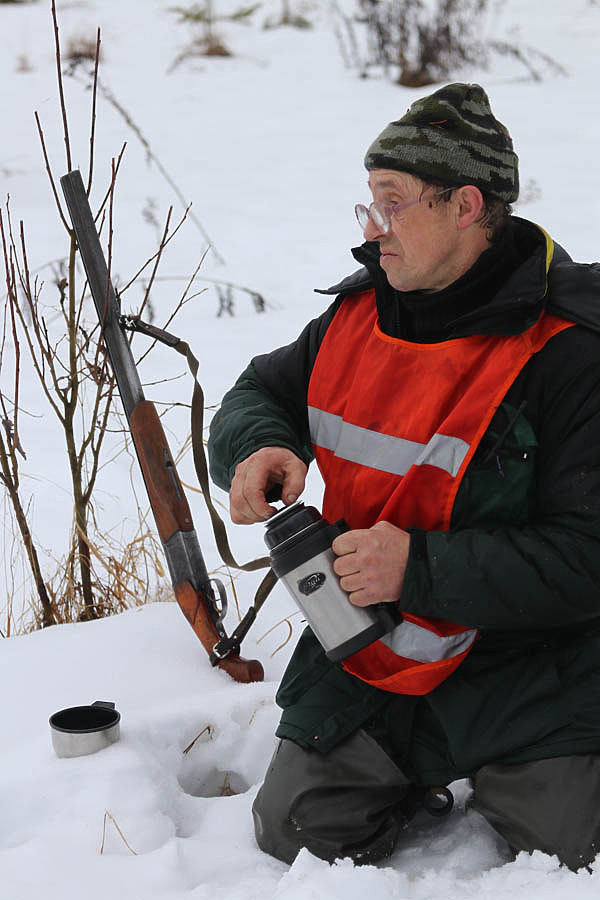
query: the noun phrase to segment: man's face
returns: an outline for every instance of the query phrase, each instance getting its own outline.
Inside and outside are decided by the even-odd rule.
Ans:
[[[384,169],[370,171],[369,184],[374,201],[389,205],[422,199],[408,208],[392,214],[390,231],[385,233],[370,219],[364,234],[366,240],[379,242],[381,252],[380,264],[393,288],[404,292],[417,290],[438,291],[462,275],[459,245],[460,230],[456,227],[456,201],[453,193],[448,203],[435,197],[437,188],[426,187],[421,180],[407,173]]]

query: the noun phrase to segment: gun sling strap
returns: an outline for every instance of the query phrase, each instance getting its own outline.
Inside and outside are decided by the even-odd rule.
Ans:
[[[263,557],[241,564],[237,562],[231,551],[225,526],[214,504],[211,496],[208,469],[203,441],[204,417],[204,394],[198,379],[199,362],[187,343],[176,336],[141,320],[137,315],[121,315],[119,321],[124,330],[141,333],[172,348],[185,357],[194,381],[191,408],[191,432],[194,464],[199,484],[208,510],[218,551],[224,563],[229,567],[248,572],[255,571],[262,568],[269,568],[257,589],[253,603],[230,637],[223,637],[214,647],[211,656],[213,664],[224,658],[231,652],[238,652],[242,641],[256,618],[257,614],[277,581],[277,577],[270,568],[270,560],[268,556]]]

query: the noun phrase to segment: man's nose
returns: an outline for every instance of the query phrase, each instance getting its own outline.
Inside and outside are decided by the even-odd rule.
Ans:
[[[381,239],[386,233],[383,228],[376,224],[370,215],[367,224],[363,232],[366,241],[376,241]]]

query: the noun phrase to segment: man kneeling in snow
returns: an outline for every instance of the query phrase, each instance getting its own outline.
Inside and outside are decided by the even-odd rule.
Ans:
[[[229,492],[233,522],[262,522],[276,511],[269,501],[277,484],[287,505],[302,494],[308,464],[314,457],[325,481],[323,515],[331,522],[343,517],[352,529],[334,540],[335,570],[352,605],[394,604],[404,617],[392,634],[339,663],[329,662],[311,630],[304,630],[276,697],[284,712],[277,732],[281,740],[254,805],[257,841],[264,851],[291,863],[302,846],[325,860],[348,856],[365,863],[389,856],[418,805],[435,806],[449,782],[469,776],[474,784],[473,804],[516,851],[540,849],[576,869],[591,862],[600,846],[600,334],[600,270],[576,263],[539,226],[510,214],[518,193],[518,160],[506,128],[493,116],[485,90],[475,84],[451,84],[414,103],[401,119],[388,125],[368,149],[365,160],[373,202],[355,209],[366,242],[352,253],[363,268],[326,293],[337,295],[327,311],[307,325],[294,343],[253,359],[226,397],[212,424],[210,446],[212,478]]]

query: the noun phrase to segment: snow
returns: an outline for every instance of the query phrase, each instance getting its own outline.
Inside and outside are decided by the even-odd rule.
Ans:
[[[218,896],[226,900],[337,900],[338,896],[359,900],[368,894],[379,900],[427,900],[441,895],[449,899],[479,896],[505,900],[535,896],[544,900],[561,900],[575,892],[583,899],[597,895],[599,872],[574,874],[559,868],[556,858],[522,854],[512,863],[501,841],[476,812],[463,810],[469,791],[466,781],[455,784],[456,809],[446,821],[420,815],[388,864],[355,868],[348,859],[331,866],[302,851],[291,868],[261,853],[254,844],[250,807],[275,744],[273,733],[279,715],[273,701],[274,681],[250,685],[236,685],[223,672],[211,670],[192,633],[173,603],[144,606],[109,619],[60,627],[4,641],[0,667],[4,725],[0,785],[4,811],[0,828],[1,898],[28,900],[43,891],[47,897],[76,898],[206,898]],[[51,745],[47,716],[62,707],[90,703],[97,699],[114,701],[122,716],[120,741],[93,755],[69,759],[57,759]]]
[[[265,664],[265,683],[241,686],[213,668],[174,603],[155,603],[97,622],[66,625],[1,641],[0,678],[4,725],[0,759],[0,898],[77,897],[311,900],[317,898],[428,900],[432,897],[559,900],[574,894],[581,900],[598,895],[599,870],[571,874],[541,852],[510,860],[504,844],[476,812],[465,810],[468,784],[456,784],[457,808],[446,821],[419,816],[388,863],[356,869],[348,860],[330,866],[303,851],[291,868],[262,854],[254,844],[250,808],[275,744],[275,690],[301,624],[289,598],[277,587],[248,638],[245,653]],[[379,77],[362,80],[342,65],[328,3],[303,7],[316,26],[310,31],[260,28],[263,19],[280,11],[276,0],[262,6],[252,24],[218,26],[236,56],[230,59],[189,59],[168,72],[191,34],[159,0],[86,0],[58,4],[62,47],[74,38],[94,39],[98,24],[103,32],[102,82],[126,109],[208,232],[224,264],[209,252],[200,277],[232,281],[264,294],[269,310],[258,316],[246,294],[236,293],[236,316],[216,318],[217,298],[212,285],[184,309],[172,330],[186,337],[198,355],[208,405],[214,405],[252,356],[290,340],[328,301],[311,290],[329,285],[356,266],[347,249],[360,240],[352,204],[367,197],[362,156],[372,138],[424,91],[401,89]],[[600,8],[589,0],[539,4],[511,0],[492,4],[484,25],[489,34],[509,36],[543,50],[568,70],[535,83],[514,60],[496,60],[489,71],[467,69],[457,77],[485,84],[496,113],[511,130],[520,159],[524,199],[515,211],[540,223],[579,260],[596,258],[600,228],[597,103]],[[25,220],[32,269],[40,269],[47,304],[55,301],[48,262],[66,256],[66,244],[44,170],[32,111],[39,110],[51,162],[57,176],[67,170],[57,98],[49,1],[0,6],[0,107],[4,129],[0,150],[0,197],[9,194],[14,220]],[[160,224],[170,203],[179,217],[184,208],[121,115],[100,95],[93,202],[103,196],[113,156],[128,142],[115,196],[114,274],[123,284],[153,252],[159,227],[142,214],[151,208]],[[22,440],[28,456],[21,480],[46,572],[66,551],[72,514],[62,439],[24,362]],[[122,714],[120,742],[92,756],[59,760],[52,751],[47,720],[59,708],[96,701],[113,700]],[[164,321],[207,245],[199,229],[189,220],[171,246],[152,297],[158,323]],[[129,458],[105,469],[95,511],[107,531],[127,534],[135,517]],[[87,171],[90,97],[82,67],[65,79],[74,164]],[[14,558],[6,515],[2,573],[6,609],[26,610],[30,588]],[[263,554],[262,528],[229,527],[233,548],[239,560]],[[182,374],[180,359],[158,347],[142,369],[147,382]],[[189,496],[209,570],[219,566],[205,512],[196,493]],[[150,400],[188,402],[192,387],[188,378],[148,388]],[[188,430],[185,411],[175,410],[165,421],[174,447],[181,447]],[[250,603],[259,576],[244,575],[235,582],[242,609]],[[319,505],[320,483],[313,472],[304,499]],[[136,284],[124,301],[134,309],[143,288]],[[195,479],[187,457],[180,470],[188,485]],[[295,637],[280,650],[291,626]]]

